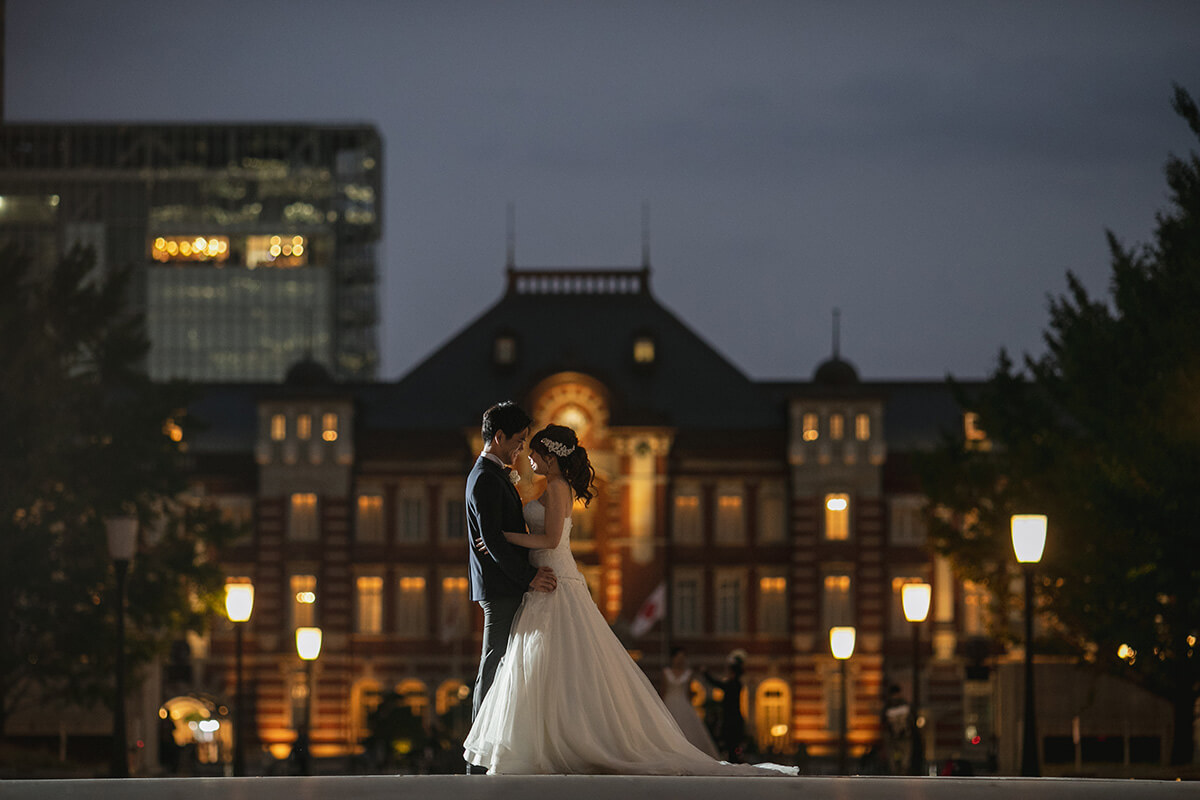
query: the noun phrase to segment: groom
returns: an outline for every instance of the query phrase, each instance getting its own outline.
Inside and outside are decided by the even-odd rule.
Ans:
[[[497,668],[505,653],[513,618],[526,590],[549,592],[557,587],[553,571],[546,567],[538,569],[529,564],[527,551],[509,543],[503,535],[503,531],[526,531],[521,500],[510,477],[513,464],[524,448],[532,421],[518,405],[507,401],[491,406],[483,415],[482,427],[483,449],[467,479],[465,494],[471,600],[478,602],[485,614],[481,658],[473,695],[472,720],[477,715],[483,700],[490,688]],[[485,548],[473,546],[481,539]]]

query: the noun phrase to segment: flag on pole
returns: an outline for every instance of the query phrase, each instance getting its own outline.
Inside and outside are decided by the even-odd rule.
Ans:
[[[635,616],[630,627],[630,632],[633,637],[640,637],[650,630],[656,622],[664,617],[666,605],[666,585],[663,581],[648,596]]]

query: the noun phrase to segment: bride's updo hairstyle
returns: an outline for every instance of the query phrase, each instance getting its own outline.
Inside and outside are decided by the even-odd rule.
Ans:
[[[543,457],[554,457],[564,478],[572,490],[576,498],[584,501],[585,506],[589,504],[594,495],[593,486],[595,471],[590,462],[585,448],[581,446],[575,433],[571,428],[559,425],[550,424],[534,435],[530,442],[530,448]]]

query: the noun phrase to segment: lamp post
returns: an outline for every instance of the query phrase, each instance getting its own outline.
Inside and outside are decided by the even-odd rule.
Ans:
[[[234,627],[236,644],[235,697],[233,772],[235,776],[245,775],[245,765],[243,747],[243,727],[248,721],[245,711],[243,692],[243,624],[249,620],[252,612],[254,596],[254,588],[252,584],[227,584],[225,602],[227,615]]]
[[[902,591],[902,603],[906,620],[912,624],[912,687],[910,711],[910,756],[909,775],[924,775],[924,742],[918,725],[920,694],[920,673],[919,669],[920,647],[920,624],[926,620],[931,602],[931,585],[923,582],[903,584]]]
[[[839,661],[840,671],[840,680],[838,773],[844,775],[848,774],[847,743],[847,670],[846,665],[854,650],[856,630],[853,626],[839,626],[830,628],[830,645],[833,656]]]
[[[127,747],[125,697],[125,582],[129,566],[136,550],[138,521],[135,516],[124,515],[105,518],[107,547],[115,568],[117,601],[116,628],[117,646],[115,664],[115,694],[110,775],[115,778],[129,778]]]
[[[318,627],[302,627],[296,629],[296,646],[299,657],[305,661],[306,668],[305,677],[305,702],[301,723],[298,730],[297,743],[303,747],[301,768],[302,774],[310,774],[309,736],[313,688],[313,663],[319,656],[322,640],[322,630]]]
[[[1021,775],[1027,777],[1038,777],[1040,772],[1036,723],[1033,658],[1034,572],[1035,566],[1041,559],[1045,544],[1047,529],[1047,517],[1043,515],[1018,514],[1011,517],[1011,529],[1014,552],[1024,572],[1025,640],[1024,674],[1025,682],[1023,737],[1021,764]]]

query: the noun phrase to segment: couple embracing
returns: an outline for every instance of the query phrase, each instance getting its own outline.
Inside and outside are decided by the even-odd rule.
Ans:
[[[482,419],[483,450],[469,475],[466,488],[471,598],[485,611],[481,660],[473,697],[473,725],[463,745],[469,771],[508,774],[795,775],[794,768],[760,767],[719,763],[690,744],[642,671],[631,659],[595,605],[570,550],[571,512],[576,500],[591,501],[595,473],[573,429],[550,424],[530,436],[533,422],[520,407],[507,401],[488,408]],[[531,470],[547,480],[543,495],[523,506],[509,474],[527,446]]]

